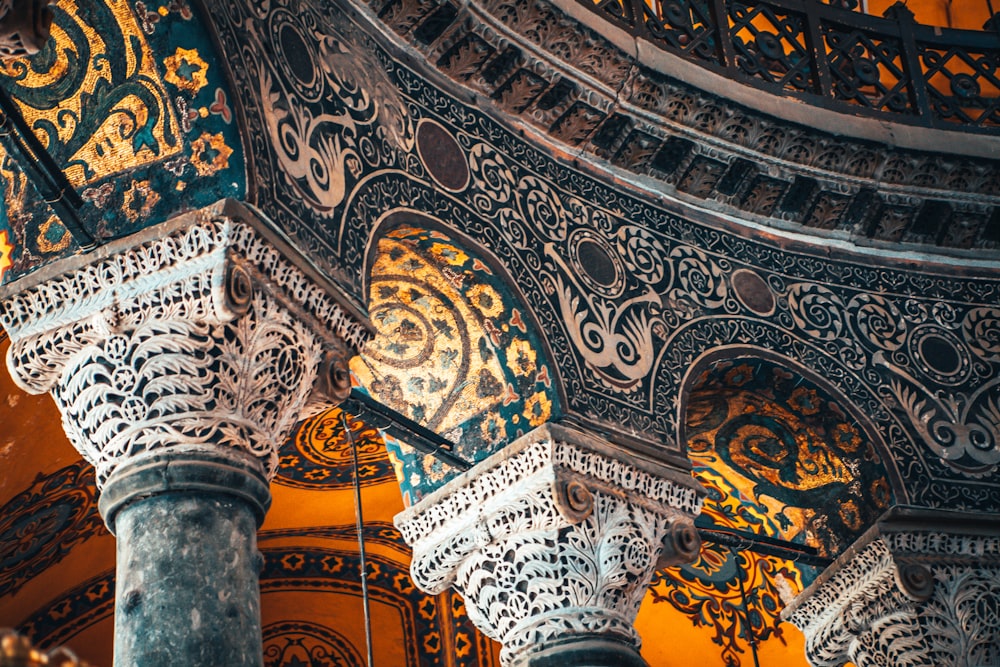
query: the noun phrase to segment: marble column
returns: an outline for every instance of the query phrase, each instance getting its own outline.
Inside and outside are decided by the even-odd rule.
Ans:
[[[626,667],[646,665],[639,652],[640,639],[632,625],[655,568],[695,560],[701,543],[692,521],[700,510],[702,488],[686,473],[627,452],[591,435],[555,425],[544,425],[519,439],[395,517],[395,523],[413,550],[411,573],[417,586],[434,595],[451,586],[463,595],[471,621],[484,633],[503,644],[500,661],[507,667]]]
[[[915,510],[898,510],[870,530],[783,611],[782,616],[802,630],[806,638],[806,656],[812,666],[838,667],[849,660],[859,667],[1000,667],[1000,519],[994,516]]]
[[[293,425],[310,411],[342,401],[350,390],[347,360],[371,334],[362,317],[334,287],[301,267],[308,266],[241,206],[225,202],[101,247],[92,254],[63,261],[4,288],[0,296],[0,320],[12,340],[7,360],[14,381],[31,393],[49,392],[59,408],[68,439],[95,468],[102,515],[118,542],[115,626],[115,667],[256,666],[262,665],[258,575],[261,565],[255,534],[270,504],[269,481],[277,467],[277,450]]]

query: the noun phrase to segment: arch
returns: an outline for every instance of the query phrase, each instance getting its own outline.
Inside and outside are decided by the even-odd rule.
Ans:
[[[672,333],[657,359],[650,397],[651,409],[657,416],[657,425],[669,442],[684,450],[680,432],[687,393],[702,364],[721,355],[739,355],[741,350],[752,350],[756,354],[786,361],[827,387],[831,393],[841,397],[866,418],[881,445],[880,452],[887,464],[906,460],[908,477],[922,473],[922,461],[915,445],[884,395],[875,390],[881,383],[880,376],[864,362],[865,353],[856,343],[846,339],[837,340],[834,346],[784,328],[778,323],[734,315],[711,315],[683,324]],[[898,503],[910,502],[910,489],[905,487],[898,469],[890,466],[889,471]]]
[[[381,402],[457,444],[455,454],[471,462],[480,461],[535,427],[559,417],[563,401],[550,350],[528,304],[496,259],[479,245],[431,217],[414,212],[397,211],[382,218],[374,229],[365,262],[364,281],[368,310],[377,335],[351,366],[361,385]],[[431,456],[421,456],[389,437],[386,441],[406,500],[412,503],[446,482],[456,472]]]
[[[768,536],[808,544],[827,557],[837,557],[905,492],[895,470],[882,462],[892,460],[880,434],[869,418],[832,384],[789,357],[755,346],[737,346],[714,349],[695,360],[681,390],[679,431],[697,476],[709,470],[727,481],[742,501],[754,504],[777,523],[768,528],[764,516],[760,526]],[[836,512],[823,512],[823,508],[837,508]]]
[[[903,493],[896,472],[880,462],[890,460],[880,432],[843,392],[798,361],[769,349],[752,345],[713,346],[691,359],[677,391],[678,439],[691,461],[693,474],[708,490],[698,525],[713,530],[755,534],[815,548],[821,557],[836,558]],[[698,625],[713,627],[725,661],[739,665],[740,639],[752,636],[759,641],[782,637],[780,609],[814,580],[820,571],[811,566],[707,541],[695,563],[662,571],[651,585],[653,603],[667,603]]]

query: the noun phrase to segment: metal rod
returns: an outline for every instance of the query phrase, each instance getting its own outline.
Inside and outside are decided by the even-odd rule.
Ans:
[[[6,90],[0,85],[0,142],[41,196],[51,207],[60,221],[83,251],[91,251],[99,245],[97,239],[85,229],[79,214],[84,202],[59,166],[38,139],[21,114],[15,103]]]
[[[699,528],[698,531],[703,541],[738,549],[745,549],[762,555],[773,556],[816,567],[824,568],[832,564],[833,560],[819,555],[810,547],[772,538],[765,536],[726,530]]]
[[[374,399],[355,388],[351,390],[350,396],[341,407],[357,417],[365,417],[367,422],[368,413],[381,418],[387,422],[382,428],[391,433],[419,451],[433,456],[445,464],[463,471],[469,470],[473,464],[452,453],[455,449],[455,444]]]
[[[364,533],[364,526],[360,484],[357,445],[347,419],[345,411],[341,412],[342,423],[351,448],[353,465],[353,477],[354,497],[356,513],[356,526],[359,549],[360,579],[362,591],[367,663],[367,667],[373,667],[373,652],[367,572],[367,563]]]
[[[453,454],[455,445],[441,436],[420,425],[355,388],[342,408],[358,417],[368,418],[370,414],[386,421],[380,426],[419,451],[433,456],[443,463],[464,471],[470,469],[473,464]],[[735,548],[744,548],[760,554],[777,557],[816,567],[825,568],[834,561],[817,554],[816,550],[807,546],[759,535],[714,527],[700,528],[699,533],[704,541]]]

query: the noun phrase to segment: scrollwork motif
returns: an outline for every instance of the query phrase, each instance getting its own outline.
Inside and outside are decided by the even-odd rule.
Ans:
[[[788,302],[795,325],[811,337],[821,340],[829,340],[841,337],[845,326],[843,303],[836,294],[827,288],[814,284],[799,283],[790,286],[788,293]]]
[[[902,408],[910,425],[926,447],[938,455],[943,462],[969,475],[981,477],[992,474],[1000,463],[1000,377],[986,382],[969,394],[962,392],[933,392],[909,373],[891,364],[881,354],[876,354],[875,362],[887,368],[896,376],[888,382],[888,390]]]
[[[979,307],[969,310],[962,321],[962,328],[965,338],[974,352],[982,359],[992,362],[1000,361],[1000,309]]]
[[[899,349],[904,345],[907,332],[906,323],[901,313],[892,301],[881,296],[872,294],[859,294],[851,300],[847,307],[847,312],[851,314],[854,326],[863,339],[884,350],[891,352]]]
[[[953,384],[983,383],[996,376],[1000,358],[991,339],[999,284],[988,269],[939,264],[928,267],[892,263],[867,250],[864,256],[816,251],[732,232],[712,211],[673,213],[551,155],[521,133],[405,64],[367,38],[347,14],[337,26],[320,16],[314,26],[346,48],[373,53],[415,123],[431,121],[452,132],[470,165],[471,179],[463,196],[442,193],[422,172],[405,169],[401,154],[385,152],[378,120],[337,130],[345,145],[372,145],[371,158],[361,156],[346,186],[350,194],[332,218],[303,204],[283,181],[268,142],[249,137],[260,171],[260,205],[322,265],[361,293],[373,226],[389,214],[427,214],[483,244],[522,289],[550,343],[569,413],[591,423],[619,427],[674,455],[681,453],[676,407],[686,369],[700,356],[727,345],[750,343],[790,356],[829,380],[865,412],[881,415],[877,423],[907,481],[908,500],[920,504],[1000,507],[1000,495],[989,479],[937,461],[937,454],[901,427],[886,371],[874,361],[877,352],[935,393],[939,377]],[[866,212],[848,229],[846,217],[861,204],[890,209],[904,219],[925,196],[909,187],[937,182],[968,192],[981,191],[995,179],[994,167],[949,161],[942,157],[845,145],[843,141],[729,112],[715,102],[638,71],[622,84],[620,97],[709,137],[712,150],[678,148],[677,170],[661,177],[675,184],[705,159],[732,165],[732,154],[718,140],[764,156],[768,178],[788,179],[787,165],[771,160],[800,160],[809,167],[855,175],[848,181],[831,176],[799,213],[782,213],[814,227],[859,231],[878,221]],[[492,84],[478,76],[509,47],[496,21],[486,30],[480,8],[462,5],[461,17],[429,45],[417,45],[449,68],[473,42],[479,56],[448,72],[464,71],[456,82],[488,97],[518,72],[513,66]],[[258,66],[240,41],[247,31],[263,35],[271,13],[288,10],[290,1],[261,6],[226,5],[218,25],[228,51],[246,61],[233,72],[244,87],[258,88]],[[530,31],[533,40],[557,29],[559,49],[570,43],[592,55],[591,40],[572,41],[573,22],[560,15],[556,24],[534,28],[543,5],[527,3],[515,11],[500,2],[495,9],[506,17],[531,16],[504,21],[512,38]],[[606,150],[616,165],[642,147],[644,170],[653,154],[666,157],[676,130],[662,136],[636,124]],[[585,229],[604,238],[585,249],[607,265],[607,281],[598,287],[587,282],[573,245]],[[757,273],[773,297],[756,311],[743,306],[732,278],[740,270]],[[933,376],[917,363],[927,350],[947,350],[948,345],[969,357],[958,373]],[[576,91],[547,113],[533,101],[524,116],[552,127],[576,101],[604,109],[585,92]],[[424,4],[394,5],[382,18],[389,23],[407,18],[404,38],[413,39],[429,8]],[[884,199],[872,179],[876,174],[899,187],[898,196]],[[947,332],[932,339],[914,337],[919,327]],[[628,268],[620,284],[614,274],[617,263]],[[664,257],[662,281],[653,257]]]

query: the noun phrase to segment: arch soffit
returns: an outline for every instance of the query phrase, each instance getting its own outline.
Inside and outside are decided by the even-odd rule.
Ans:
[[[736,496],[759,510],[766,507],[770,516],[762,517],[764,531],[778,531],[773,537],[806,542],[830,557],[838,555],[868,528],[892,503],[906,503],[907,493],[880,431],[858,406],[834,385],[790,357],[757,346],[728,346],[704,352],[692,363],[682,385],[678,407],[679,433],[697,476],[708,485],[726,486],[719,493]]]
[[[531,429],[560,417],[564,394],[545,336],[530,305],[492,253],[463,233],[437,219],[410,209],[387,212],[372,228],[365,259],[364,282],[369,314],[377,332],[374,340],[352,366],[359,383],[382,402],[424,426],[438,432],[456,444],[456,454],[469,461],[479,461]],[[452,471],[430,456],[419,456],[389,439],[387,443],[406,496],[413,502],[445,482]]]

